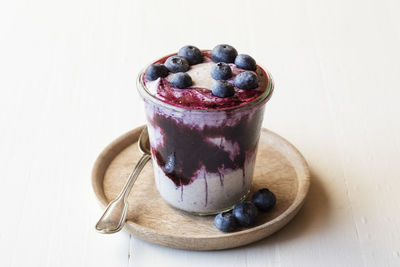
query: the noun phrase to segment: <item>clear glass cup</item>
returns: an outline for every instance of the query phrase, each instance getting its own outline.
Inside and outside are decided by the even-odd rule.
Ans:
[[[265,106],[271,95],[274,87],[272,79],[269,73],[265,72],[267,76],[267,88],[259,97],[243,105],[229,108],[200,110],[175,106],[164,102],[153,96],[143,82],[144,72],[140,72],[137,84],[139,92],[144,101],[151,147],[156,187],[164,200],[175,208],[199,215],[215,214],[230,209],[236,204],[246,198],[250,190],[252,181],[258,143]]]

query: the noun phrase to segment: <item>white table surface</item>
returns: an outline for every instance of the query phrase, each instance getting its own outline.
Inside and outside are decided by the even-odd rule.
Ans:
[[[368,0],[346,1],[295,0],[289,1],[193,1],[77,0],[63,1],[41,0],[17,0],[0,2],[0,204],[0,266],[220,266],[400,266],[400,32],[400,2],[396,0],[374,1]],[[166,248],[144,242],[124,232],[113,235],[102,235],[95,232],[93,227],[101,213],[91,188],[90,175],[93,163],[99,152],[111,141],[123,133],[144,123],[143,107],[135,88],[135,79],[140,69],[153,59],[178,50],[183,45],[192,44],[202,48],[211,48],[220,43],[231,43],[239,52],[251,54],[274,75],[276,91],[267,106],[264,126],[286,137],[302,152],[311,167],[312,183],[308,198],[303,209],[289,225],[269,238],[243,248],[212,252],[192,252]]]

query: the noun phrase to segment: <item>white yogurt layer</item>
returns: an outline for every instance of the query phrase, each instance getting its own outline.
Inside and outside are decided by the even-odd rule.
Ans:
[[[205,88],[206,89],[211,90],[214,82],[215,82],[210,73],[212,68],[215,64],[214,62],[204,62],[206,63],[202,63],[191,66],[189,70],[185,73],[189,74],[192,79],[192,83],[193,83],[191,87]],[[171,73],[167,76],[167,80],[169,81],[172,79],[173,73]]]
[[[211,70],[214,64],[216,63],[212,62],[204,62],[206,63],[195,64],[197,65],[192,65],[188,71],[185,73],[189,74],[192,79],[192,88],[195,87],[211,90],[212,86],[215,81],[211,76]],[[153,81],[147,81],[146,86],[150,92],[151,94],[156,95],[158,86],[159,86],[160,78],[157,79]],[[172,78],[174,74],[174,73],[170,73],[166,78],[170,82]]]
[[[210,61],[190,66],[190,69],[186,73],[190,75],[193,85],[187,88],[203,88],[211,91],[213,85],[215,81],[211,75],[211,70],[215,63],[215,62]],[[267,80],[263,70],[257,67],[256,72],[259,79],[259,88],[265,88],[267,84]],[[152,95],[156,95],[158,86],[160,82],[160,78],[153,81],[147,81],[146,86]],[[229,64],[232,70],[233,77],[234,77],[238,74],[243,71],[239,69],[233,64]],[[174,74],[175,73],[171,73],[165,78],[170,82]],[[229,79],[231,80],[234,78]]]
[[[187,185],[177,187],[164,173],[162,169],[157,164],[153,164],[155,175],[156,186],[160,194],[167,203],[174,207],[185,211],[203,214],[213,213],[217,213],[231,208],[245,197],[250,190],[252,180],[255,161],[255,152],[254,155],[249,156],[244,164],[245,172],[243,177],[243,169],[239,169],[225,173],[221,176],[218,174],[205,172],[202,168],[198,173],[197,178],[191,183]]]
[[[161,196],[171,205],[179,209],[191,212],[207,214],[229,209],[247,195],[251,185],[255,163],[256,151],[246,153],[246,156],[243,168],[220,170],[220,173],[206,173],[203,167],[191,178],[192,182],[186,185],[177,186],[164,172],[155,159],[155,155],[153,155],[153,162],[156,185]],[[146,112],[149,120],[152,121],[155,113],[159,114],[167,118],[175,120],[177,124],[181,124],[191,128],[197,128],[202,129],[207,126],[216,127],[222,127],[230,125],[235,125],[241,118],[245,117],[249,120],[254,119],[253,117],[256,111],[263,112],[264,107],[253,107],[249,109],[238,110],[229,116],[224,111],[196,112],[186,111],[180,112],[161,107],[148,103],[146,106]],[[223,136],[205,136],[205,142],[209,142],[217,146],[226,151],[231,159],[238,155],[240,149],[237,143],[228,140]],[[164,143],[163,129],[149,122],[148,127],[151,146],[156,149]]]
[[[247,116],[247,120],[251,120],[259,107],[237,110],[235,112],[229,113],[223,111],[215,110],[203,111],[189,110],[185,112],[169,109],[153,105],[149,103],[145,105],[146,111],[146,115],[152,120],[155,113],[174,119],[178,123],[183,123],[183,124],[202,129],[207,126],[212,127],[232,126],[238,123],[238,121]]]

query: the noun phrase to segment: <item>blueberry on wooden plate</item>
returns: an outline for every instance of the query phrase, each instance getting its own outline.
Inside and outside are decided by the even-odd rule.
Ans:
[[[271,209],[276,203],[276,198],[274,194],[268,189],[267,188],[263,188],[254,193],[252,197],[252,201],[257,208],[261,211],[267,211]]]
[[[214,224],[216,228],[223,232],[231,232],[237,229],[237,223],[235,218],[231,212],[224,212],[217,215],[214,220]]]
[[[256,220],[257,214],[258,216],[258,211],[255,205],[251,202],[245,201],[247,202],[242,202],[236,205],[233,210],[233,214],[240,226],[248,227],[254,224]]]

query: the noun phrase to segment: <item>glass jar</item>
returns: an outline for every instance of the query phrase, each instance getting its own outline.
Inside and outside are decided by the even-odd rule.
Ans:
[[[164,200],[175,208],[199,215],[215,214],[230,209],[236,204],[246,198],[251,188],[258,143],[265,106],[273,91],[273,82],[271,77],[266,71],[267,79],[266,90],[259,96],[253,100],[240,106],[218,109],[195,109],[180,107],[163,102],[150,93],[144,82],[144,72],[140,72],[137,84],[138,90],[144,101],[147,119],[147,124],[151,147],[156,187]]]

